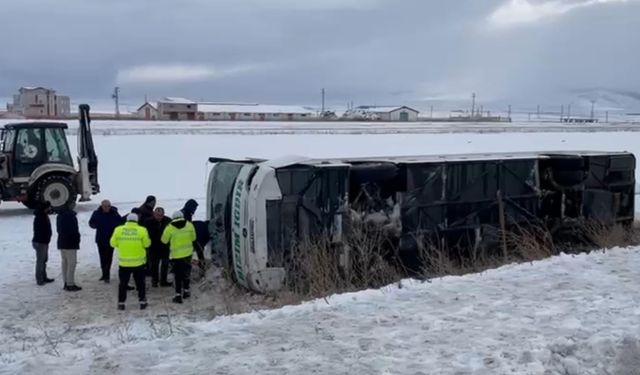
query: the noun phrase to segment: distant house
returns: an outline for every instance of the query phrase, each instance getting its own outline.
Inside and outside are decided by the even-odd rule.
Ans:
[[[402,122],[417,121],[418,119],[419,111],[406,106],[360,106],[355,108],[356,112],[368,114],[374,116],[376,120],[385,121],[398,121]]]
[[[42,87],[21,87],[17,95],[13,95],[13,103],[7,105],[8,112],[18,114],[28,118],[62,118],[70,116],[70,97],[57,95],[55,90]]]
[[[158,119],[165,120],[196,120],[196,114],[198,111],[198,104],[195,102],[185,98],[173,97],[167,97],[157,102],[157,115]]]
[[[158,118],[158,113],[157,104],[153,104],[148,102],[146,102],[136,110],[137,117],[141,119],[148,120],[157,120]]]
[[[251,103],[247,104],[229,103],[198,103],[198,119],[210,121],[220,120],[237,121],[299,121],[308,120],[314,118],[316,114],[315,110],[306,107],[285,105],[267,105]]]

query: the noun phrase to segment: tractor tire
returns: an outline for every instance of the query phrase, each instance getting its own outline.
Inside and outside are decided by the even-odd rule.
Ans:
[[[58,175],[51,175],[44,178],[37,182],[35,190],[35,202],[47,201],[51,203],[52,211],[58,212],[65,208],[66,208],[75,203],[77,199],[77,192],[70,177]]]

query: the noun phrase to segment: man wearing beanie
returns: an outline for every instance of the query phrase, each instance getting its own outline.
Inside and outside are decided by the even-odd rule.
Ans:
[[[146,229],[138,224],[138,215],[132,213],[127,215],[125,224],[116,228],[110,240],[110,245],[117,249],[119,266],[119,276],[118,309],[124,311],[127,294],[127,289],[128,283],[132,275],[134,279],[138,293],[138,297],[140,305],[140,309],[145,309],[147,306],[145,285],[146,257],[146,250],[151,244],[150,238]]]
[[[196,233],[193,224],[185,219],[183,213],[179,211],[172,215],[172,221],[165,229],[161,238],[162,243],[169,245],[170,253],[170,259],[173,263],[174,275],[174,281],[176,294],[173,300],[174,303],[182,303],[183,299],[190,298],[190,284],[191,264],[193,252],[193,243],[196,239]]]

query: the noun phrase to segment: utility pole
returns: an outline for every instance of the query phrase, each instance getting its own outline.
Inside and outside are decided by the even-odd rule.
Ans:
[[[541,111],[540,105],[537,105],[537,118],[540,119]]]
[[[591,100],[591,105],[592,103],[591,110],[591,115],[590,113],[591,120],[594,120],[595,116],[595,106],[596,100]]]
[[[567,117],[570,121],[571,113],[571,104],[569,104],[568,107],[568,112]]]
[[[475,115],[475,109],[476,97],[476,93],[472,93],[472,102],[471,117],[473,118]]]
[[[322,101],[322,109],[321,111],[324,115],[325,111],[325,90],[323,87],[321,91]]]
[[[119,100],[120,89],[119,87],[115,87],[114,90],[114,92],[112,96],[115,102],[115,113],[116,119],[120,119]]]
[[[512,106],[510,105],[508,105],[508,118],[511,119],[512,115]]]
[[[561,109],[560,122],[562,122],[564,117],[564,105],[561,105]]]
[[[608,123],[609,121],[609,113],[607,110],[605,113],[605,123]]]

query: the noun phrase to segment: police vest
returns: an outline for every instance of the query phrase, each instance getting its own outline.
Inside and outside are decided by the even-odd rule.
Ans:
[[[185,222],[185,226],[181,228],[176,227],[173,224],[180,221],[186,221],[183,219],[177,219],[167,226],[164,231],[161,240],[165,244],[169,244],[170,252],[170,259],[180,259],[192,256],[193,252],[193,243],[196,239],[196,234],[195,229],[192,223],[187,221]]]
[[[119,266],[126,267],[137,267],[146,264],[146,248],[150,247],[151,242],[147,230],[134,222],[129,222],[116,228],[110,240],[110,245],[118,250],[118,256]]]

